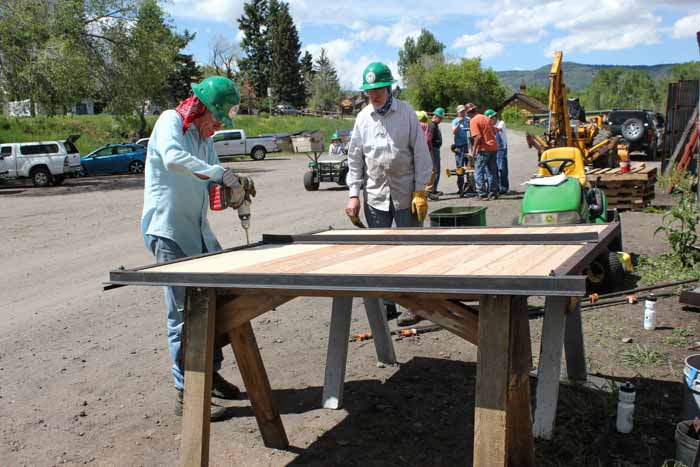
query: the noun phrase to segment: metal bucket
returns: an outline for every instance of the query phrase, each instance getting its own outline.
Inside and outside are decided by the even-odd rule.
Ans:
[[[692,420],[696,418],[700,418],[700,354],[689,355],[685,360],[684,377],[684,399],[682,417],[685,420]]]
[[[698,441],[687,434],[692,420],[686,420],[677,424],[675,435],[676,447],[676,460],[687,466],[692,466],[698,446]]]

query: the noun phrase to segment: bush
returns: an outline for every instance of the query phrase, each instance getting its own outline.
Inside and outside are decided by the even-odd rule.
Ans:
[[[518,108],[514,106],[507,106],[502,112],[502,117],[505,122],[509,125],[523,125],[526,123],[526,119],[522,112]]]

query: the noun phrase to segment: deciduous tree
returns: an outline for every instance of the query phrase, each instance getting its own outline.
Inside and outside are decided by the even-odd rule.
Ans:
[[[417,63],[425,56],[431,56],[435,58],[440,62],[444,61],[443,52],[446,46],[436,39],[434,35],[429,31],[425,29],[421,29],[420,35],[414,40],[411,36],[405,40],[403,48],[398,53],[399,57],[398,62],[398,66],[399,74],[406,79],[406,72],[409,66]]]

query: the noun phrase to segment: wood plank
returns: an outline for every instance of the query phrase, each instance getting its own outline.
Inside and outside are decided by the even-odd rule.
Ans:
[[[387,320],[384,302],[381,298],[363,297],[365,309],[377,355],[378,361],[387,364],[392,365],[396,363],[396,355]]]
[[[184,359],[184,382],[182,433],[180,452],[180,466],[207,466],[209,457],[210,415],[215,326],[216,296],[214,289],[188,288],[186,294],[184,325],[185,336],[183,349]]]
[[[476,395],[474,433],[474,455],[473,466],[507,466],[507,411],[509,379],[509,347],[511,330],[510,321],[510,296],[482,296],[480,300],[479,315],[479,345],[477,355]]]
[[[264,445],[269,448],[284,449],[288,447],[289,443],[278,411],[273,401],[271,387],[259,350],[251,323],[248,321],[232,330],[228,333],[237,363],[254,413],[263,439]]]
[[[555,421],[558,400],[559,384],[561,372],[567,306],[569,301],[568,297],[545,297],[545,310],[537,377],[536,404],[533,431],[535,436],[544,439],[551,439]]]
[[[473,344],[478,346],[478,316],[470,309],[461,303],[457,301],[437,299],[423,299],[410,296],[399,295],[391,297],[395,302],[407,308],[412,309],[415,313],[424,318],[429,320]]]
[[[346,370],[353,297],[335,297],[333,300],[326,361],[322,399],[322,407],[329,409],[339,409],[342,405]]]
[[[565,350],[567,373],[567,377],[572,380],[586,381],[587,377],[587,369],[585,349],[582,326],[580,307],[580,298],[571,298],[566,319],[565,340]]]
[[[526,467],[535,465],[530,396],[529,372],[531,365],[531,350],[529,320],[527,310],[527,297],[511,297],[510,303],[509,370],[509,378],[507,412],[507,454],[509,466],[521,466]]]
[[[295,298],[291,296],[265,295],[242,295],[233,297],[220,297],[218,301],[216,320],[216,334],[225,334],[237,327],[268,311],[273,309]]]

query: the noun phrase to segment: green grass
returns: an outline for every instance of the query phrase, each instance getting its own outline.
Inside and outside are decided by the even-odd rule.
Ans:
[[[639,256],[637,261],[636,270],[636,274],[640,276],[639,286],[656,284],[664,282],[682,281],[700,277],[700,263],[696,263],[689,267],[684,267],[682,263],[678,257],[672,254],[666,254],[653,257]]]
[[[657,365],[668,361],[668,354],[656,350],[642,345],[636,344],[631,350],[627,351],[622,354],[622,361],[628,365],[635,367]]]
[[[688,346],[690,337],[694,336],[694,332],[689,328],[677,328],[672,331],[671,335],[663,337],[663,343],[666,345],[679,348],[683,348]]]
[[[72,134],[82,134],[76,144],[81,154],[86,154],[103,145],[135,141],[137,137],[133,130],[110,115],[95,115],[93,116],[58,116],[50,117],[42,116],[31,118],[8,118],[0,117],[0,142],[19,142],[49,140],[62,140]],[[248,135],[255,136],[266,133],[291,133],[302,130],[320,130],[325,132],[327,142],[336,128],[352,128],[355,120],[289,116],[283,117],[256,117],[247,115],[235,117],[235,127],[245,130]],[[156,117],[147,117],[150,129],[155,123]]]

